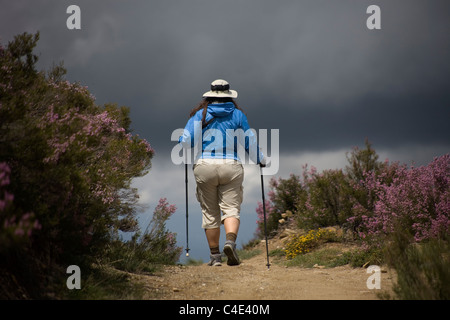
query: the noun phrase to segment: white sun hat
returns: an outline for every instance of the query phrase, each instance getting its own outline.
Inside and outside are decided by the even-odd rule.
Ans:
[[[203,94],[203,97],[228,98],[237,98],[238,94],[236,90],[229,90],[230,86],[228,82],[222,79],[217,79],[211,83],[211,90]]]

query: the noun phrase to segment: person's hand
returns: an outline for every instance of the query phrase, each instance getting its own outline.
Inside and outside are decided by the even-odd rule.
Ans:
[[[260,161],[259,166],[262,168],[266,167],[266,163],[265,158],[264,158]]]

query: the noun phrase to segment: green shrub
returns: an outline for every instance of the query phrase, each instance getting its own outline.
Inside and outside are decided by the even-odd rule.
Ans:
[[[266,215],[267,231],[269,235],[275,234],[278,229],[280,220],[283,213],[296,210],[298,202],[306,195],[306,191],[298,175],[291,174],[288,179],[279,178],[278,180],[273,177],[270,181],[270,185],[271,189],[268,193],[269,200],[266,199],[265,210],[266,208]],[[261,202],[258,202],[258,206],[256,210],[258,217],[256,235],[259,239],[264,237],[264,227],[263,206]]]
[[[169,205],[166,199],[162,198],[159,202],[154,211],[152,219],[143,234],[137,233],[133,236],[131,240],[125,242],[118,239],[109,245],[102,262],[110,265],[118,269],[130,272],[153,272],[161,265],[171,265],[176,263],[180,256],[182,248],[176,246],[176,235],[166,230],[165,223],[176,210],[175,205]]]
[[[446,300],[450,299],[450,247],[448,239],[431,239],[421,244],[413,243],[409,237],[402,233],[398,232],[393,235],[392,240],[387,249],[387,263],[397,271],[397,282],[394,287],[394,291],[399,299],[414,300]]]

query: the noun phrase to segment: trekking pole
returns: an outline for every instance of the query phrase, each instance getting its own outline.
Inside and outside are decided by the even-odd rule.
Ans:
[[[188,165],[186,160],[185,167],[185,185],[186,203],[186,250],[186,257],[189,257],[189,248],[188,229]]]
[[[264,227],[265,239],[266,247],[267,263],[266,265],[268,269],[270,269],[269,256],[268,246],[267,233],[266,213],[265,199],[264,190],[264,183],[263,178],[262,167],[260,166],[261,185],[262,193],[263,210],[264,222]]]

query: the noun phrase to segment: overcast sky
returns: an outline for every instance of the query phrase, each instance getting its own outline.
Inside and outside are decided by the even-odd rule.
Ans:
[[[18,33],[40,31],[40,40],[36,51],[40,56],[39,67],[46,70],[55,62],[63,61],[68,70],[67,79],[88,86],[99,104],[111,102],[130,107],[134,132],[147,139],[156,150],[152,171],[148,176],[136,182],[151,211],[162,196],[178,206],[177,217],[172,219],[171,226],[179,235],[180,245],[184,245],[184,168],[171,164],[170,153],[173,145],[169,138],[173,130],[184,127],[190,110],[199,102],[213,80],[223,78],[239,93],[238,102],[247,115],[252,129],[280,129],[280,170],[278,176],[286,177],[291,173],[299,174],[304,163],[323,169],[343,168],[346,164],[345,153],[355,146],[363,147],[366,136],[383,159],[421,165],[450,150],[450,9],[450,2],[446,0],[409,0],[387,1],[322,0],[294,1],[244,0],[122,1],[0,0],[0,40],[4,45]],[[253,236],[256,203],[261,197],[258,169],[247,165],[246,172],[242,240],[248,240]],[[203,245],[204,237],[199,226],[199,208],[194,196],[195,185],[190,186],[193,238]],[[70,30],[66,27],[67,7],[76,3],[81,9],[81,30]],[[381,8],[381,30],[370,30],[366,27],[367,7],[374,4]],[[192,256],[206,259],[204,253]]]

